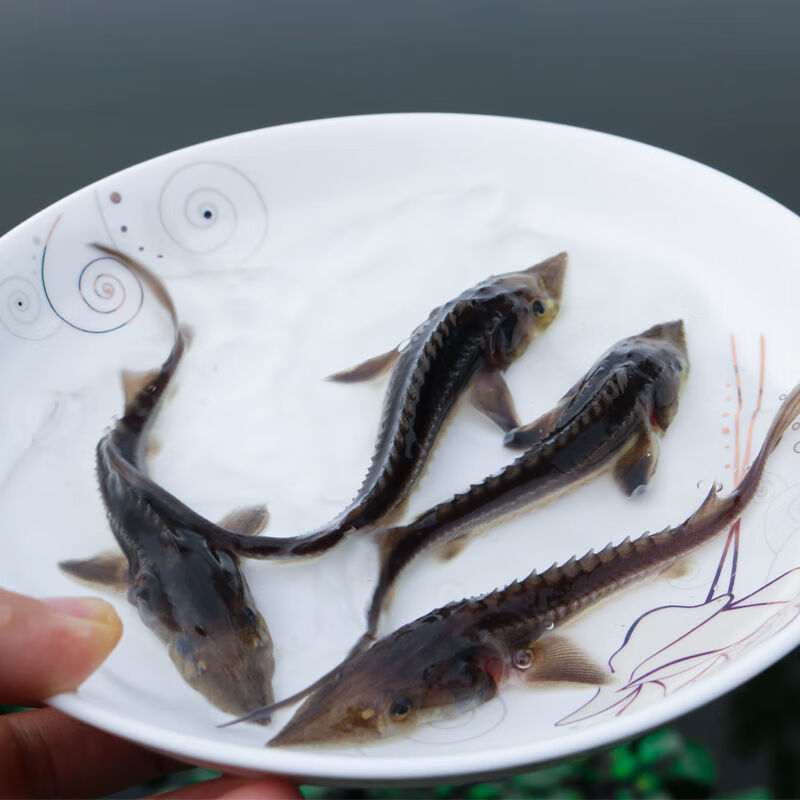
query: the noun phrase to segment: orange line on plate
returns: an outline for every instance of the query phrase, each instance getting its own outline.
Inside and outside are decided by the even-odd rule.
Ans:
[[[735,336],[731,333],[730,337],[734,372],[737,395],[737,410],[735,416],[735,427],[734,485],[738,486],[740,479],[740,419],[742,408],[742,394],[735,340]]]
[[[49,244],[50,239],[57,225],[61,218],[62,218],[63,214],[59,214],[52,226],[46,238],[45,243],[46,248]]]
[[[759,384],[756,408],[752,415],[748,431],[744,460],[745,466],[749,461],[751,448],[752,436],[756,417],[760,410],[762,402],[764,385],[765,357],[765,342],[763,334],[760,337],[760,365]]]

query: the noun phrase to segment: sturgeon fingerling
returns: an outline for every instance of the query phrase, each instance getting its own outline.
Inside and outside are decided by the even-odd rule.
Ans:
[[[551,324],[559,311],[567,258],[564,252],[529,268],[488,278],[431,312],[427,320],[416,328],[407,343],[328,378],[342,383],[370,379],[393,368],[387,389],[373,457],[361,487],[349,506],[328,524],[308,534],[288,537],[251,537],[213,533],[208,534],[236,552],[252,558],[301,558],[319,555],[337,544],[349,532],[373,528],[401,505],[426,465],[441,427],[459,398],[466,393],[471,403],[506,432],[520,425],[502,372],[525,351],[531,341]]]
[[[281,732],[268,743],[272,746],[359,745],[407,732],[422,721],[456,715],[495,697],[502,686],[515,679],[529,685],[559,681],[596,685],[607,679],[609,673],[585,655],[581,647],[559,631],[560,625],[600,600],[649,575],[662,571],[724,530],[740,516],[756,492],[768,458],[789,425],[800,413],[800,385],[796,386],[783,403],[771,425],[761,449],[738,488],[722,499],[715,485],[696,512],[678,526],[613,545],[527,577],[481,597],[451,603],[404,626],[344,662],[324,678]]]
[[[613,345],[575,386],[568,391],[555,408],[531,424],[509,431],[505,442],[528,448],[512,464],[463,492],[425,512],[408,525],[391,529],[384,535],[384,556],[380,576],[368,611],[366,632],[354,649],[362,648],[374,637],[381,611],[400,572],[424,549],[464,544],[465,537],[483,526],[569,490],[610,469],[620,486],[629,495],[641,490],[651,479],[657,466],[660,438],[674,417],[689,368],[682,320],[657,325]]]
[[[236,715],[273,700],[271,684],[274,667],[271,637],[234,554],[207,538],[204,531],[215,526],[186,507],[147,477],[144,459],[149,428],[187,346],[187,330],[178,326],[174,306],[161,282],[146,268],[114,250],[98,248],[124,263],[151,288],[169,313],[175,327],[174,345],[162,367],[150,374],[123,373],[126,396],[125,413],[101,439],[96,448],[97,477],[111,530],[123,553],[60,563],[61,569],[77,579],[97,585],[127,590],[128,600],[137,608],[142,620],[166,644],[168,653],[184,680],[222,710]],[[230,514],[221,524],[240,532],[259,533],[266,521],[266,508],[260,506]]]

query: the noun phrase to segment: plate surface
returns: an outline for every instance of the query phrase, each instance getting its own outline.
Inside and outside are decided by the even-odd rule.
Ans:
[[[385,384],[336,385],[322,378],[402,341],[433,307],[483,278],[568,250],[570,261],[560,317],[506,375],[524,421],[546,411],[612,343],[661,321],[685,319],[692,370],[678,416],[664,439],[658,472],[645,495],[626,500],[607,476],[479,536],[452,562],[423,558],[407,571],[382,626],[384,633],[448,601],[482,593],[594,547],[681,521],[697,507],[715,478],[731,489],[756,451],[781,397],[800,378],[800,352],[795,343],[800,224],[793,214],[753,189],[695,162],[635,142],[559,125],[504,118],[411,114],[325,120],[256,131],[188,148],[126,170],[75,193],[22,224],[0,240],[0,368],[5,379],[0,434],[1,585],[37,596],[87,593],[59,572],[56,563],[114,548],[94,478],[94,445],[123,405],[119,372],[158,366],[171,345],[168,324],[153,299],[117,261],[98,258],[89,243],[100,240],[138,257],[163,277],[194,339],[153,433],[159,447],[150,460],[153,477],[200,513],[216,520],[233,507],[267,500],[272,534],[293,535],[327,521],[354,496],[370,458]],[[183,683],[162,647],[124,598],[110,595],[125,623],[124,639],[106,663],[77,693],[55,697],[52,704],[92,724],[169,753],[236,772],[279,771],[319,782],[384,783],[486,775],[556,759],[634,735],[717,697],[772,663],[800,641],[800,433],[795,426],[771,459],[761,490],[737,528],[694,556],[684,577],[655,579],[608,600],[572,624],[568,632],[613,673],[603,688],[507,689],[500,697],[455,720],[419,728],[411,737],[360,749],[286,750],[263,748],[270,731],[254,724],[218,730],[226,717]],[[292,693],[336,663],[359,634],[378,561],[369,537],[348,541],[325,557],[303,564],[248,563],[245,571],[275,640],[277,697]],[[512,460],[495,428],[465,405],[458,409],[408,507],[409,517]]]

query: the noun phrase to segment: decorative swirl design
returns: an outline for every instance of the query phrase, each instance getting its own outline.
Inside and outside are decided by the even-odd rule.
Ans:
[[[46,338],[54,333],[59,324],[58,320],[42,313],[43,304],[40,292],[34,284],[24,278],[13,276],[0,282],[0,323],[13,334],[21,338],[34,340]]]
[[[243,174],[229,165],[213,162],[202,162],[183,167],[171,176],[161,192],[159,207],[162,224],[171,238],[180,246],[196,254],[213,254],[225,265],[242,261],[256,250],[266,236],[267,220],[266,207],[255,185]]]
[[[755,495],[759,502],[772,502],[779,494],[785,490],[786,486],[785,482],[777,474],[766,472],[762,477],[757,489]]]
[[[137,315],[143,304],[144,293],[138,278],[123,263],[112,257],[103,255],[90,261],[80,269],[75,292],[74,272],[59,265],[51,265],[45,248],[42,261],[42,280],[47,300],[57,316],[72,327],[88,333],[105,333],[121,328]]]
[[[87,293],[85,286],[86,273],[97,262],[90,262],[82,271],[79,280],[79,289],[84,302],[96,312],[105,314],[112,313],[124,305],[127,298],[127,291],[125,285],[114,275],[107,272],[96,274],[92,282],[92,290]]]
[[[456,744],[473,740],[482,737],[502,724],[507,715],[507,707],[502,697],[495,697],[492,701],[454,717],[437,721],[421,726],[408,735],[408,738],[428,746],[433,745]]]
[[[788,517],[795,523],[800,523],[800,493],[794,497],[794,498],[790,503],[787,510]]]

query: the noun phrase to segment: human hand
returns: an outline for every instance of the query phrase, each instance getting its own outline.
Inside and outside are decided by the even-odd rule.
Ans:
[[[50,707],[0,716],[0,797],[92,797],[111,793],[189,766],[79,722]],[[111,605],[97,598],[63,598],[41,601],[0,589],[0,703],[35,706],[44,698],[77,688],[106,658],[121,637],[122,625]],[[169,798],[301,798],[297,787],[285,779],[266,776],[255,780],[228,776],[159,796]]]

